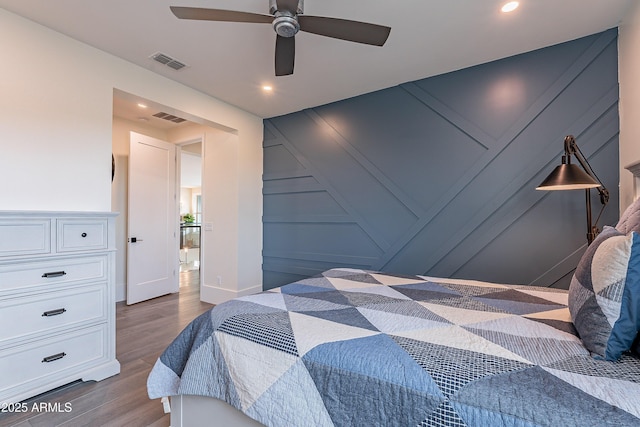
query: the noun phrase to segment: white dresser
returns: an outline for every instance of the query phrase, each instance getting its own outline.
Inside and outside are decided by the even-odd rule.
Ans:
[[[14,403],[76,380],[100,380],[119,373],[120,365],[115,356],[115,214],[108,212],[37,212],[0,211],[0,403]]]

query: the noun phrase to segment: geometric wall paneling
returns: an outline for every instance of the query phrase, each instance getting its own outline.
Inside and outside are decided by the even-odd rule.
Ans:
[[[586,245],[586,218],[583,191],[555,192],[529,191],[541,182],[557,163],[561,153],[557,153],[551,165],[513,193],[514,197],[500,206],[482,226],[478,228],[432,270],[433,274],[464,276],[477,271],[492,260],[501,259],[502,267],[483,273],[483,279],[502,282],[518,276],[521,282],[544,286],[556,283],[572,273]],[[613,103],[614,108],[595,121],[592,127],[579,134],[581,149],[611,193],[610,201],[598,225],[615,225],[618,217],[618,195],[617,191],[618,173],[609,166],[618,162],[618,125],[617,102]],[[600,203],[596,191],[592,191],[592,201],[595,217],[600,211]],[[529,253],[531,257],[522,257],[520,250]],[[551,245],[553,257],[547,255]],[[569,284],[565,281],[563,287]]]
[[[263,281],[265,290],[340,265],[393,272],[565,287],[586,243],[584,192],[543,192],[533,190],[559,162],[564,135],[575,134],[581,149],[611,193],[611,200],[599,225],[617,222],[618,152],[617,29],[548,48],[371,93],[265,121],[264,162],[264,219]],[[594,192],[594,213],[601,207]]]
[[[334,135],[321,126],[306,111],[296,115],[294,120],[284,120],[272,119],[271,123],[287,138],[282,144],[290,151],[295,153],[309,171],[313,168],[313,174],[348,212],[356,217],[358,222],[381,248],[386,248],[397,233],[406,230],[406,223],[417,220],[416,214],[402,202],[373,175],[336,140]],[[388,218],[395,218],[391,223]],[[294,146],[290,141],[296,141]]]
[[[513,184],[502,193],[514,195],[508,201],[497,201],[498,207],[481,227],[477,227],[462,243],[448,254],[446,259],[440,259],[432,270],[432,274],[464,276],[477,271],[492,260],[502,258],[504,266],[482,273],[485,280],[503,281],[517,276],[521,282],[544,286],[554,283],[572,272],[586,244],[586,223],[583,191],[557,192],[532,191],[559,162],[560,153],[551,156],[552,162],[540,172],[528,181],[514,179]],[[581,149],[611,193],[610,201],[598,225],[615,225],[618,217],[618,171],[610,167],[618,161],[618,135],[617,90],[613,90],[594,105],[583,117],[590,117],[588,128],[574,127],[564,133],[575,133],[580,143]],[[601,207],[596,191],[591,191],[595,218]],[[519,248],[531,253],[531,259],[519,255],[519,251],[509,252],[514,248]],[[553,244],[553,258],[547,255],[549,245]]]
[[[493,177],[485,178],[487,170],[473,177],[473,183],[453,199],[440,216],[446,223],[446,218],[463,208],[461,203],[469,203],[476,207],[476,211],[468,216],[465,223],[442,246],[430,251],[428,257],[420,257],[420,266],[432,274],[446,277],[456,274],[462,262],[481,252],[487,244],[495,239],[509,227],[512,234],[515,230],[513,222],[524,219],[528,210],[534,208],[541,198],[550,197],[557,203],[574,200],[578,203],[569,205],[569,212],[557,205],[547,212],[534,215],[531,221],[539,221],[525,229],[526,241],[531,242],[543,236],[556,240],[563,240],[572,227],[566,227],[566,222],[576,218],[581,225],[584,220],[584,196],[579,192],[548,192],[532,191],[559,162],[562,147],[559,141],[537,152],[523,153],[521,147],[509,147],[519,149],[515,160],[507,157],[508,153],[504,152],[500,157],[492,159],[492,166],[508,178],[495,181]],[[600,130],[598,138],[590,138],[589,133],[575,127],[560,134],[574,133],[580,142],[581,148],[612,194],[601,225],[615,223],[617,218],[617,171],[610,176],[605,173],[617,160],[617,139],[618,129],[617,106],[617,91],[613,91],[592,109],[612,112],[608,125],[597,118],[604,111],[596,111],[596,115],[587,115],[591,131]],[[598,147],[592,147],[595,143],[606,144],[611,142],[615,138],[612,149],[613,158],[599,168],[596,159],[590,157]],[[536,263],[554,265],[559,261],[555,257],[544,263],[545,254],[536,256]],[[535,161],[536,157],[552,159],[543,173],[535,173],[546,165]],[[576,228],[578,242],[586,243],[584,226]],[[557,233],[545,233],[545,228],[550,224],[562,226]],[[482,195],[487,200],[484,204],[468,195],[465,191]],[[499,280],[494,271],[482,275],[485,280]],[[428,227],[439,227],[438,222],[432,220],[422,232],[429,233]],[[524,168],[520,174],[515,169],[509,173],[509,165]],[[595,192],[593,197],[594,209],[600,209]],[[519,280],[529,282],[532,278],[522,273]],[[499,183],[505,185],[499,193],[496,188]],[[531,260],[522,257],[521,262],[531,264]],[[527,170],[526,164],[530,162],[534,170]],[[564,240],[553,244],[562,245],[568,242]],[[537,246],[543,245],[549,241],[542,240]],[[493,189],[493,193],[486,192],[484,188]],[[400,269],[411,268],[405,264]],[[520,246],[516,240],[514,248]],[[411,247],[404,248],[411,253]],[[406,263],[408,257],[402,257]],[[412,237],[417,244],[416,236]]]
[[[572,84],[580,83],[579,78],[594,62],[607,47],[615,52],[615,33],[608,32],[597,38],[583,54],[543,93],[535,96],[536,100],[499,139],[492,143],[485,140],[485,144],[491,147],[458,184],[452,186],[445,199],[437,202],[439,211],[436,217],[423,218],[424,227],[420,232],[408,237],[414,244],[403,245],[403,250],[395,255],[399,262],[382,264],[381,269],[421,271],[430,271],[450,250],[464,242],[466,236],[477,228],[511,197],[528,194],[532,197],[543,197],[546,193],[531,190],[547,175],[541,174],[539,182],[534,181],[530,187],[524,185],[549,162],[553,168],[559,163],[563,137],[568,133],[574,133],[582,147],[587,141],[583,141],[582,131],[593,123],[602,112],[592,106],[580,122],[578,115],[581,111],[572,104],[572,99],[562,95],[567,93]],[[583,109],[598,102],[601,95],[591,83],[591,79],[586,79],[583,85],[576,89],[584,98],[587,92],[593,97],[580,105]],[[430,250],[427,256],[422,255],[420,233],[424,234],[422,246],[427,248],[434,236],[440,235],[441,245]],[[607,94],[616,93],[613,102],[617,102],[617,90],[613,93],[611,87],[617,88],[617,76],[602,85]],[[509,66],[511,62],[518,62],[525,54],[489,65],[491,73],[498,65]],[[455,72],[436,79],[454,79],[455,84],[442,85],[457,87],[461,85]],[[464,73],[483,74],[482,65]],[[600,110],[609,110],[611,97],[607,97]],[[456,223],[451,219],[458,217],[463,210],[469,212]],[[583,127],[576,129],[567,127],[576,122]],[[610,78],[614,76],[617,68],[613,68]],[[603,64],[616,66],[616,62]],[[607,188],[615,190],[616,185]],[[593,74],[600,75],[599,69]],[[445,271],[448,275],[454,271]],[[579,43],[581,48],[585,41]],[[444,273],[443,269],[435,270]]]
[[[265,156],[265,163],[263,179],[263,232],[266,239],[263,243],[263,279],[265,289],[270,288],[269,284],[309,276],[335,265],[370,267],[388,245],[380,233],[367,225],[363,218],[340,193],[334,190],[327,179],[294,147],[287,143],[276,128],[266,123],[265,128],[272,137],[265,148],[272,153],[269,157]],[[290,172],[282,169],[283,165],[291,165]]]

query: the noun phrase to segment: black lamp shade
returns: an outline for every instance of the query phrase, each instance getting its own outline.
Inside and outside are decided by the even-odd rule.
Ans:
[[[595,188],[600,187],[600,183],[580,168],[578,165],[569,163],[570,164],[562,164],[556,167],[553,171],[535,190],[571,190]]]

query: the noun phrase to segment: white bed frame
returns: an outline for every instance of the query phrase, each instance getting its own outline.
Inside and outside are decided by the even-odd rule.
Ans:
[[[170,397],[171,409],[171,427],[198,427],[210,425],[229,427],[264,427],[263,425],[245,415],[227,403],[215,398],[199,396],[185,395],[179,395]]]

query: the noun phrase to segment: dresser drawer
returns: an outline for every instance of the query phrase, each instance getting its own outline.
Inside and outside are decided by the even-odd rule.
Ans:
[[[18,262],[11,264],[0,265],[0,291],[14,290],[18,289],[23,290],[39,286],[46,286],[54,289],[64,284],[86,281],[103,281],[108,279],[108,255],[83,257],[22,263]]]
[[[57,252],[69,252],[106,249],[108,245],[108,223],[106,219],[59,219],[57,222],[58,231]]]
[[[0,219],[0,257],[32,255],[39,255],[51,253],[51,219]]]
[[[9,340],[26,338],[30,335],[45,336],[63,328],[98,322],[106,322],[107,316],[107,307],[106,284],[100,284],[76,289],[70,289],[25,297],[0,300],[0,326],[0,345]]]
[[[7,394],[14,387],[19,389],[29,387],[31,383],[41,382],[44,377],[49,381],[73,374],[103,361],[107,358],[107,325],[99,325],[83,329],[64,335],[53,336],[49,338],[24,345],[12,347],[0,351],[0,363],[3,373],[0,379],[0,396]]]

